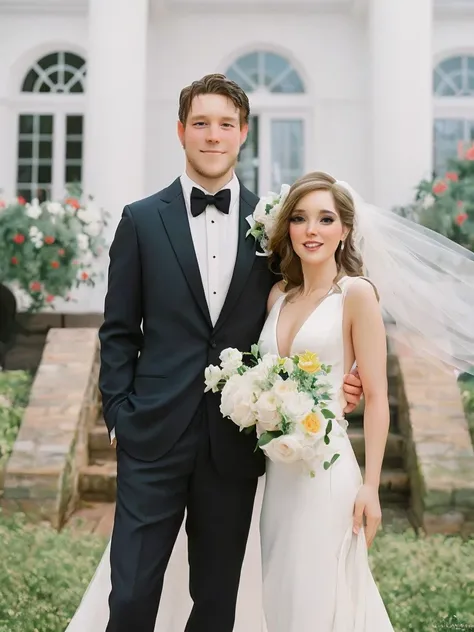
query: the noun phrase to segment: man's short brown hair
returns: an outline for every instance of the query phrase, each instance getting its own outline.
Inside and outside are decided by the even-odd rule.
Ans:
[[[240,125],[248,124],[250,111],[249,101],[247,95],[239,85],[222,74],[207,74],[202,79],[194,81],[192,84],[182,89],[179,100],[179,120],[185,126],[191,107],[192,101],[196,96],[208,94],[218,94],[226,97],[231,100],[234,105],[240,112]]]

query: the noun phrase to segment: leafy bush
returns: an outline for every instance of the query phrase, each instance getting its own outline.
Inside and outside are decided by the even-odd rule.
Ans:
[[[0,372],[0,468],[10,454],[19,429],[24,409],[28,402],[29,395],[32,379],[30,373],[23,371],[13,371],[9,372]]]

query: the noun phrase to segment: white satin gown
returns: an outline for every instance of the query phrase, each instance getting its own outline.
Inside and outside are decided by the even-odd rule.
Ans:
[[[343,433],[342,445],[338,449],[341,456],[327,472],[322,471],[313,479],[297,465],[276,464],[267,460],[267,475],[260,481],[254,511],[254,516],[242,572],[234,632],[394,632],[369,567],[367,550],[363,528],[357,536],[352,533],[352,516],[355,498],[362,481],[360,470],[347,434]],[[336,396],[331,411],[342,418],[345,405],[342,389],[344,370],[343,323],[343,302],[346,290],[353,280],[346,277],[339,282],[342,291],[326,298],[306,320],[294,340],[291,353],[316,352],[323,363],[332,365],[330,380]],[[183,632],[192,605],[188,592],[188,572],[186,538],[183,527],[176,543],[166,575],[155,632]],[[67,632],[105,632],[108,620],[108,598],[110,590],[109,545],[105,553]],[[280,296],[271,310],[260,338],[262,352],[278,353],[276,333],[278,319],[284,298]]]

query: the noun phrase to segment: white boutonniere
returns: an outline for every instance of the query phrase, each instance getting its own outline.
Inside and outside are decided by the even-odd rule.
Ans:
[[[263,252],[255,254],[262,256],[267,256],[271,254],[268,246],[280,211],[288,195],[290,188],[288,184],[283,184],[279,194],[270,192],[265,196],[260,199],[252,215],[246,218],[250,226],[247,236],[252,235],[260,245]]]

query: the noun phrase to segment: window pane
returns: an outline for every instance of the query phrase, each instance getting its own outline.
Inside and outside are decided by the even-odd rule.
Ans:
[[[238,84],[245,92],[250,93],[254,90],[254,86],[249,82],[245,79],[244,79],[242,75],[235,70],[234,66],[227,71],[226,76],[231,80]]]
[[[252,81],[256,86],[260,85],[259,74],[259,53],[251,53],[239,58],[236,64],[243,75]]]
[[[271,123],[271,182],[272,190],[276,191],[280,190],[281,184],[286,183],[291,185],[295,180],[303,174],[304,170],[304,125],[302,120],[273,120]]]
[[[18,157],[21,158],[32,158],[33,154],[33,142],[29,140],[27,141],[21,140],[19,141],[18,150]]]
[[[19,130],[20,134],[32,134],[33,132],[33,123],[34,119],[33,115],[20,115],[19,126]]]
[[[82,135],[83,129],[83,117],[79,115],[75,116],[76,115],[68,115],[66,121],[67,135]]]
[[[84,89],[82,81],[78,80],[71,84],[71,85],[69,89],[69,92],[74,93],[83,93]]]
[[[82,159],[82,141],[67,141],[66,146],[66,159]]]
[[[50,184],[52,180],[52,167],[50,166],[39,166],[38,169],[38,177],[37,182],[41,184]]]
[[[35,83],[38,78],[38,74],[35,70],[31,69],[26,76],[22,86],[22,91],[25,92],[32,92],[34,88]]]
[[[45,70],[57,64],[58,64],[58,57],[59,57],[58,53],[52,53],[45,56],[38,61],[38,65],[43,69]]]
[[[65,55],[65,63],[66,65],[70,65],[77,69],[81,68],[84,64],[85,60],[77,55],[72,53],[66,52]]]
[[[28,183],[32,181],[32,166],[30,165],[18,165],[17,176],[17,182],[20,183]]]
[[[51,115],[42,115],[38,118],[40,119],[39,126],[40,135],[41,134],[47,134],[49,135],[53,133],[53,116]]]
[[[272,92],[275,93],[285,93],[289,94],[294,93],[304,93],[304,87],[302,82],[299,76],[294,69],[288,74],[286,75],[273,87]]]
[[[265,53],[265,85],[270,85],[274,79],[275,79],[285,71],[289,66],[287,60],[280,56],[273,53]]]
[[[439,68],[443,70],[446,74],[450,74],[457,71],[461,71],[462,62],[462,58],[459,56],[455,56],[457,57],[452,57],[447,59],[443,61],[439,64]]]
[[[81,183],[82,179],[82,169],[81,165],[68,165],[66,167],[65,180],[67,184],[77,183]]]
[[[39,145],[39,150],[38,155],[40,159],[51,159],[52,157],[52,141],[40,141],[38,145]]]
[[[249,131],[246,141],[240,151],[238,163],[236,169],[236,173],[246,187],[257,194],[259,187],[258,178],[259,180],[259,145],[258,141],[259,131],[259,120],[257,116],[251,116],[249,122]]]
[[[31,202],[32,196],[31,192],[31,188],[17,188],[17,196],[19,197],[23,197],[27,202]]]
[[[39,88],[39,92],[44,93],[52,92],[51,91],[51,89],[50,85],[43,81],[40,85]]]

